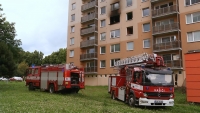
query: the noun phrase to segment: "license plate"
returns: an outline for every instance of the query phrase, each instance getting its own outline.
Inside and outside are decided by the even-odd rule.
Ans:
[[[163,103],[163,101],[161,100],[155,100],[154,103]]]

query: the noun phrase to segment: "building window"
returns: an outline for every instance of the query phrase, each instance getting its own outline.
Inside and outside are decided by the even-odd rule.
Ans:
[[[101,60],[100,63],[100,68],[105,68],[106,66],[106,61],[105,60]]]
[[[105,54],[106,52],[106,47],[104,46],[102,47],[100,47],[100,54]]]
[[[71,31],[72,33],[75,32],[75,26],[71,26]]]
[[[117,59],[111,59],[110,62],[110,67],[114,67],[114,65],[116,61],[121,60],[119,58]]]
[[[70,38],[70,45],[73,45],[74,43],[74,37],[72,38]]]
[[[143,11],[143,17],[148,16],[149,16],[150,11],[149,8],[144,8]]]
[[[187,35],[187,42],[193,42],[200,41],[200,31],[196,31],[194,32],[188,32]]]
[[[127,42],[127,50],[133,50],[134,48],[134,43],[132,42]]]
[[[132,0],[126,0],[126,6],[132,6]]]
[[[113,11],[119,9],[119,2],[116,3],[112,4],[111,5],[111,11]]]
[[[132,12],[130,12],[126,14],[127,16],[127,20],[132,20],[133,16]]]
[[[143,48],[150,48],[150,39],[146,39],[144,40],[143,41]]]
[[[127,35],[132,35],[133,33],[133,26],[129,27],[127,27]]]
[[[116,30],[112,30],[111,33],[111,38],[115,38],[120,37],[120,30],[118,29]]]
[[[195,12],[197,13],[194,13],[186,15],[186,23],[188,24],[198,22],[200,22],[200,12]]]
[[[87,62],[86,65],[86,67],[89,67],[87,68],[91,67],[95,67],[95,62]]]
[[[71,17],[71,21],[75,21],[75,14],[72,14]]]
[[[105,14],[106,12],[106,7],[105,6],[100,8],[102,9],[99,11],[101,11],[100,14]]]
[[[104,2],[106,0],[101,0],[101,2]]]
[[[146,2],[148,0],[142,0],[142,2]]]
[[[199,3],[200,1],[200,0],[185,0],[185,5],[188,6],[186,5],[191,5],[197,3]]]
[[[156,44],[165,43],[172,42],[176,40],[176,36],[167,36],[169,37],[156,38]]]
[[[73,11],[76,7],[76,4],[74,2],[72,5],[72,9]]]
[[[70,50],[70,57],[74,57],[74,50]]]
[[[111,45],[111,53],[116,52],[120,52],[120,44],[113,44],[115,45]]]
[[[88,54],[91,53],[95,53],[95,48],[89,48],[91,49],[87,49],[86,51]]]
[[[105,19],[103,20],[101,20],[101,27],[105,27],[106,26],[106,22]]]
[[[150,23],[145,23],[147,24],[143,24],[143,32],[149,32],[150,30]]]
[[[120,22],[120,15],[115,15],[117,16],[111,16],[110,19],[110,25],[115,24]]]
[[[170,54],[167,54],[163,55],[163,58],[165,62],[168,61],[172,61],[172,55]]]
[[[165,19],[167,20],[157,21],[155,22],[155,26],[160,26],[172,24],[174,23],[174,19]]]
[[[100,40],[106,40],[106,33],[104,32],[105,33],[101,33],[100,36]]]

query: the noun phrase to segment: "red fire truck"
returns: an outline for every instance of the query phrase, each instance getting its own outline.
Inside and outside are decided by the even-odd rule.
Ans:
[[[174,106],[174,84],[173,80],[172,71],[164,65],[164,61],[162,57],[155,54],[150,54],[144,53],[144,54],[133,56],[130,58],[126,58],[115,62],[115,68],[117,68],[119,72],[119,76],[110,76],[108,81],[108,85],[109,85],[108,91],[111,95],[112,100],[113,99],[118,99],[127,103],[131,106]]]
[[[28,85],[29,90],[41,89],[42,90],[47,90],[51,93],[53,93],[57,91],[65,90],[69,90],[78,93],[79,90],[84,88],[85,87],[84,76],[84,72],[83,68],[78,68],[72,65],[67,64],[65,65],[60,65],[38,66],[34,66],[30,67],[27,71],[26,84],[27,87]]]

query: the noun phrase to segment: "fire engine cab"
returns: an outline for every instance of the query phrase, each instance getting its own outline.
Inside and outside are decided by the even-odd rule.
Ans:
[[[110,76],[108,81],[108,85],[109,85],[108,91],[111,95],[112,100],[113,99],[118,99],[127,103],[131,106],[174,106],[174,84],[173,80],[172,71],[164,65],[164,62],[162,57],[155,54],[150,54],[144,53],[144,54],[133,56],[130,58],[126,58],[115,62],[115,69],[117,69],[119,73],[119,76]]]
[[[70,64],[65,64],[67,65],[58,65],[40,66],[34,66],[30,67],[27,71],[26,82],[26,86],[28,86],[29,90],[41,89],[42,90],[47,90],[51,93],[53,93],[57,91],[65,90],[69,90],[78,93],[79,90],[85,88],[84,76],[84,72],[83,68],[77,68],[77,67]]]

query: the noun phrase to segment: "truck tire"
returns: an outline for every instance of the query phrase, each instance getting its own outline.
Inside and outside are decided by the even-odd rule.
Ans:
[[[29,91],[33,91],[34,89],[33,83],[29,83]]]
[[[112,91],[111,99],[112,98],[114,100],[116,100],[115,93],[115,91]]]
[[[49,91],[50,93],[54,93],[55,91],[54,85],[52,84],[50,84],[49,87]]]
[[[129,95],[128,103],[131,107],[135,107],[136,100],[134,95],[132,94]]]

